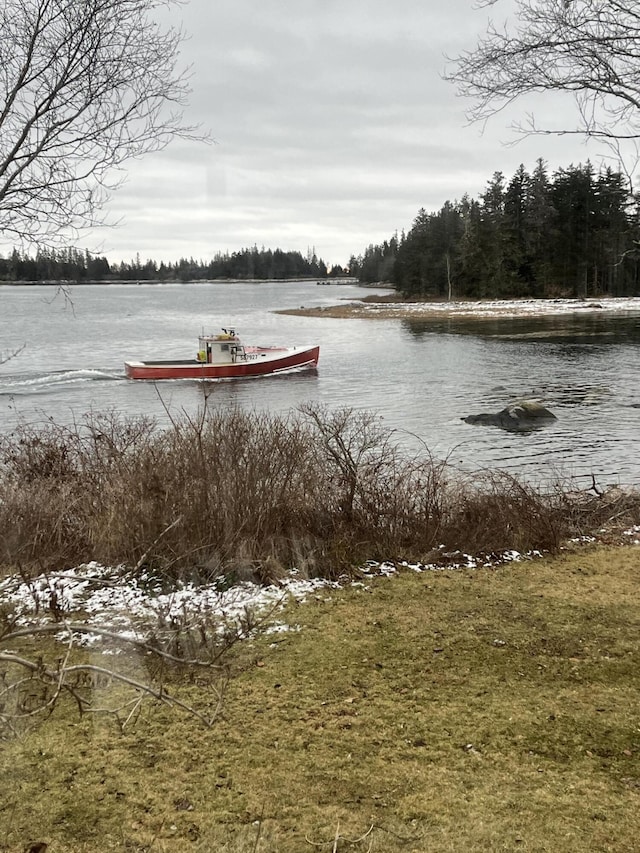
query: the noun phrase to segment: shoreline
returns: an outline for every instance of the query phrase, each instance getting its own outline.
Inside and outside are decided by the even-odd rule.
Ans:
[[[184,281],[177,279],[105,279],[99,280],[93,279],[79,280],[36,280],[0,281],[0,287],[45,287],[68,288],[83,286],[158,285],[193,285],[220,284],[258,284],[281,283],[315,283],[319,286],[332,285],[358,285],[357,280],[346,277],[320,279],[316,276],[305,277],[264,279],[254,278],[216,278],[192,279]],[[360,285],[366,288],[370,285]]]
[[[486,319],[529,317],[538,317],[584,313],[640,313],[640,297],[627,297],[595,299],[568,298],[550,299],[471,300],[444,302],[391,302],[383,297],[378,302],[369,297],[358,302],[350,301],[343,305],[327,306],[278,310],[279,314],[314,317],[326,317],[334,319],[413,320],[445,319],[449,318]]]

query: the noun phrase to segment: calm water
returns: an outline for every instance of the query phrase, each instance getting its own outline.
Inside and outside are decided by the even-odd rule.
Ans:
[[[640,460],[636,451],[640,430],[640,316],[579,315],[487,321],[441,320],[426,322],[343,320],[286,316],[273,313],[276,309],[334,304],[370,293],[352,285],[318,286],[314,283],[212,284],[191,285],[74,286],[70,303],[49,287],[1,287],[0,351],[4,353],[25,345],[19,356],[0,366],[0,429],[8,431],[20,420],[38,424],[49,419],[68,424],[92,409],[150,414],[165,422],[168,413],[195,412],[203,399],[199,382],[139,383],[124,379],[123,360],[195,355],[198,332],[234,324],[246,342],[261,344],[321,344],[319,370],[285,376],[217,383],[208,404],[284,412],[305,401],[318,401],[331,407],[346,406],[376,411],[402,442],[415,449],[424,443],[436,457],[445,457],[465,469],[499,466],[539,480],[561,474],[581,477],[588,486],[593,471],[599,483],[639,484]],[[496,411],[522,395],[540,397],[559,419],[532,434],[510,434],[495,428],[470,426],[460,419],[468,414]]]

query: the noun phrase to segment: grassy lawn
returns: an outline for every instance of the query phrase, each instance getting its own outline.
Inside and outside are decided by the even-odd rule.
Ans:
[[[640,812],[640,612],[637,605],[640,547],[603,547],[490,569],[407,573],[321,594],[303,605],[291,605],[286,619],[300,630],[263,636],[235,652],[234,669],[220,716],[211,730],[189,717],[150,704],[133,727],[120,734],[109,720],[97,717],[78,718],[72,707],[60,708],[53,717],[18,740],[3,743],[0,756],[0,851],[23,851],[36,842],[47,842],[49,853],[84,853],[113,850],[251,853],[317,851],[555,851],[630,851],[640,849],[637,817]],[[204,686],[182,682],[171,687],[185,697]]]

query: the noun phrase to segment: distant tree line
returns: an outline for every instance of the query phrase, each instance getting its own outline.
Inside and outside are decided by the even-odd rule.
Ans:
[[[520,296],[549,297],[561,296],[590,297],[600,295],[622,296],[640,294],[640,194],[631,193],[624,175],[609,168],[597,172],[590,163],[558,169],[550,178],[545,162],[540,159],[530,175],[522,164],[508,182],[500,171],[495,173],[478,201],[466,195],[459,201],[447,202],[436,214],[421,209],[407,234],[395,235],[381,245],[370,245],[361,257],[350,259],[351,270],[362,282],[389,281],[410,298],[503,298]]]
[[[219,253],[209,262],[183,258],[174,263],[157,262],[153,260],[141,261],[139,254],[133,261],[110,264],[106,258],[72,248],[56,250],[40,249],[34,257],[14,249],[8,257],[0,257],[0,281],[8,282],[69,281],[80,283],[86,281],[108,282],[113,281],[193,281],[219,279],[289,279],[339,277],[347,273],[341,266],[333,266],[329,272],[324,261],[316,256],[315,250],[310,249],[304,257],[300,252],[265,249],[255,247],[228,254]]]

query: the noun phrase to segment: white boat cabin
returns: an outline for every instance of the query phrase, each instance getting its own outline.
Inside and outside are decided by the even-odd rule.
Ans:
[[[239,361],[245,361],[247,357],[243,346],[234,329],[222,329],[222,333],[214,335],[199,335],[199,344],[197,356],[197,362],[205,364],[233,364]]]

